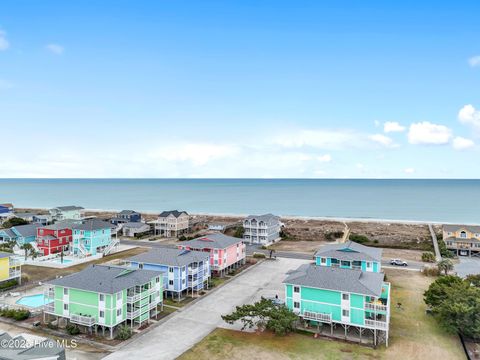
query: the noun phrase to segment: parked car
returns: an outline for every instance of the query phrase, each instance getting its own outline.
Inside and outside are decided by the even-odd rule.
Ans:
[[[391,265],[400,266],[408,266],[408,263],[407,262],[400,259],[391,259],[390,263]]]

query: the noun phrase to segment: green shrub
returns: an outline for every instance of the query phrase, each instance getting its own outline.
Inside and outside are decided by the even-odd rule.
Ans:
[[[425,262],[434,263],[436,260],[435,255],[431,252],[426,252],[422,253],[422,261]]]
[[[10,309],[6,309],[0,310],[0,316],[15,319],[13,320],[19,321],[24,320],[30,317],[30,311],[26,310],[22,310]]]
[[[452,252],[448,250],[444,241],[443,240],[439,240],[438,243],[440,253],[443,258],[453,258],[453,256]]]
[[[253,255],[253,258],[266,258],[266,255],[262,253],[256,253],[256,251]]]
[[[371,240],[369,238],[364,235],[361,235],[352,233],[351,235],[350,233],[349,240],[350,240],[357,243],[362,244],[367,243]]]
[[[132,335],[132,331],[130,327],[126,325],[123,325],[119,327],[116,338],[119,340],[125,340],[129,339]]]
[[[180,241],[184,241],[188,239],[183,235],[182,235],[177,239]]]
[[[243,226],[237,226],[235,229],[235,231],[233,235],[233,237],[239,238],[243,238],[243,237],[245,230]]]
[[[66,330],[68,334],[73,335],[78,335],[80,332],[79,326],[70,324],[66,326]]]
[[[6,281],[0,284],[0,290],[3,289],[11,288],[12,287],[18,285],[18,280],[16,279],[13,279]]]
[[[374,244],[378,244],[379,242],[376,238],[373,242]]]

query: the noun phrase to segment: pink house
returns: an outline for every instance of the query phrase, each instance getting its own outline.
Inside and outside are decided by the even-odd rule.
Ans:
[[[192,240],[183,242],[177,247],[181,249],[210,252],[210,268],[218,275],[222,276],[230,270],[235,269],[244,264],[245,264],[246,254],[246,248],[241,239],[229,236],[219,233],[215,233]]]

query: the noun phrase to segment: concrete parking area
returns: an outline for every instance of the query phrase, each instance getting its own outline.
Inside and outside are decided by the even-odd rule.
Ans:
[[[457,275],[461,277],[465,277],[472,274],[473,275],[480,274],[480,258],[474,257],[464,257],[460,256],[458,259],[458,263],[456,263],[454,267],[454,271]]]
[[[230,327],[222,321],[221,315],[229,313],[238,305],[254,302],[262,297],[273,297],[277,295],[282,299],[284,295],[284,288],[282,282],[286,276],[287,272],[307,262],[306,260],[281,258],[274,260],[267,260],[247,270],[222,287],[196,302],[178,311],[174,316],[147,333],[105,358],[110,360],[117,359],[174,359],[201,340],[217,327]]]

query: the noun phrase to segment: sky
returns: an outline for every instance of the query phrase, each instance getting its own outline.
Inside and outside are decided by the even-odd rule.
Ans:
[[[480,1],[301,1],[232,1],[67,1],[3,0],[0,13],[0,130],[1,138],[0,177],[83,178],[480,178]]]

